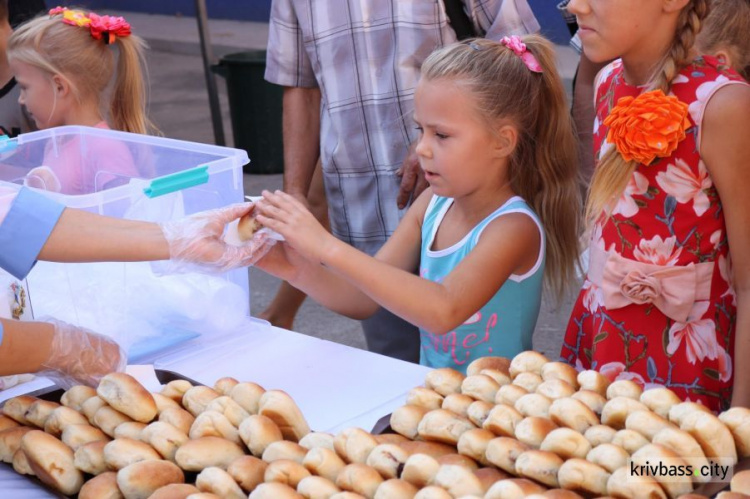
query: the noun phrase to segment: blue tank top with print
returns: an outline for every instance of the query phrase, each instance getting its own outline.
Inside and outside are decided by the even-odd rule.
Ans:
[[[531,217],[540,229],[542,243],[539,256],[533,268],[524,275],[512,275],[488,302],[462,325],[444,335],[437,335],[420,328],[421,344],[420,364],[432,367],[450,367],[464,373],[469,363],[482,356],[500,356],[511,358],[520,352],[532,349],[532,337],[540,307],[543,281],[545,245],[544,232],[537,216],[521,197],[513,197],[477,225],[459,242],[448,248],[437,251],[431,250],[438,229],[446,213],[453,202],[452,198],[433,196],[425,214],[422,232],[420,276],[435,282],[441,282],[477,244],[484,228],[493,220],[503,215],[513,213],[524,213]]]

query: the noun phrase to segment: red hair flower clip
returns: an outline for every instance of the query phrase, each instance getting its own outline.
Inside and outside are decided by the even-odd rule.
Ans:
[[[60,14],[68,10],[67,7],[64,7],[58,6],[54,8],[49,10],[49,16],[52,16]]]
[[[106,45],[114,43],[117,37],[125,37],[131,35],[131,26],[123,17],[107,16],[109,15],[100,16],[91,12],[89,15],[91,20],[89,27],[92,37],[98,40],[103,39]]]

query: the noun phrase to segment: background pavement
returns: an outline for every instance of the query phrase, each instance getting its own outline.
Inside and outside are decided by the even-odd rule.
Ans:
[[[133,26],[133,31],[147,40],[151,48],[147,55],[149,74],[150,98],[149,112],[152,119],[167,137],[213,144],[213,135],[196,22],[195,18],[111,11],[110,14],[124,15]],[[311,300],[307,300],[297,316],[294,330],[306,334],[360,348],[365,348],[364,337],[359,322],[340,316],[321,307]],[[217,58],[229,53],[253,49],[265,49],[269,27],[265,23],[219,20],[209,20],[209,32],[213,49]],[[558,305],[555,299],[545,298],[534,337],[534,348],[553,358],[557,358],[575,293],[571,291]],[[274,296],[279,284],[278,280],[252,268],[250,272],[251,300],[251,314],[256,315],[262,311]],[[257,175],[245,174],[245,194],[258,194],[261,190],[281,188],[282,174]],[[569,47],[558,46],[559,68],[569,89],[578,58]],[[224,82],[218,77],[224,127],[228,145],[232,145],[230,115]]]

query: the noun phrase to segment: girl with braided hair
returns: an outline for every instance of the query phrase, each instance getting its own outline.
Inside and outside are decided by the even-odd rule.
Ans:
[[[712,57],[699,55],[693,45],[710,8],[709,0],[572,0],[567,8],[576,15],[586,56],[595,63],[620,58],[600,71],[596,81],[595,155],[598,159],[586,206],[587,225],[591,232],[589,269],[567,330],[561,356],[582,369],[595,369],[613,379],[630,379],[645,387],[667,386],[684,399],[698,401],[717,411],[730,404],[750,406],[750,378],[732,374],[747,371],[750,360],[750,198],[750,164],[746,148],[750,138],[750,87],[736,73]]]

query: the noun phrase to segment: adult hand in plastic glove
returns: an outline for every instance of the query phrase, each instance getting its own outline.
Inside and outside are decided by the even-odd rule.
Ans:
[[[52,318],[43,318],[42,321],[53,325],[54,331],[48,357],[41,364],[41,368],[36,374],[48,377],[62,388],[67,389],[77,384],[83,384],[96,387],[101,378],[109,373],[124,370],[127,363],[127,357],[124,351],[113,339],[93,332],[84,328],[75,326]]]
[[[252,203],[244,203],[198,213],[189,217],[159,224],[169,245],[170,259],[174,261],[169,266],[169,271],[185,271],[198,270],[217,273],[252,265],[266,254],[276,241],[265,234],[258,234],[249,241],[239,246],[228,245],[223,239],[224,229],[227,224],[249,212],[252,207]],[[185,262],[189,265],[179,265]]]

